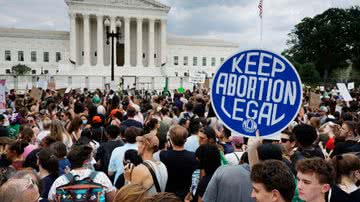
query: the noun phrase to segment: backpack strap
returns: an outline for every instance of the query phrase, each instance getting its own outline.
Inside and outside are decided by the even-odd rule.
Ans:
[[[94,181],[95,178],[98,173],[99,172],[94,171],[90,174],[89,179],[93,181]]]
[[[236,153],[235,151],[234,154],[240,164],[240,159]]]
[[[65,174],[66,179],[70,182],[68,183],[73,183],[74,182],[74,178],[73,174],[69,172],[70,173]]]
[[[157,192],[160,193],[161,191],[160,186],[159,184],[156,176],[153,169],[152,168],[145,160],[142,164],[146,166],[150,172],[152,176],[155,187]]]

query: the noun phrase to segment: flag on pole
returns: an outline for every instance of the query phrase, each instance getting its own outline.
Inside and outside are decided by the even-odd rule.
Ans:
[[[259,9],[259,14],[260,18],[262,18],[263,8],[263,0],[260,0],[258,7]]]

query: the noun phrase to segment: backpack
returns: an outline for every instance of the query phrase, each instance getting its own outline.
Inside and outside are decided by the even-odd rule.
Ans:
[[[89,177],[85,178],[81,180],[76,179],[80,176],[76,175],[74,177],[71,173],[65,174],[65,176],[69,181],[69,183],[65,185],[61,186],[56,189],[56,202],[105,202],[106,200],[104,192],[104,188],[101,184],[97,183],[94,182],[94,178],[96,177],[97,173],[98,172],[92,172]]]

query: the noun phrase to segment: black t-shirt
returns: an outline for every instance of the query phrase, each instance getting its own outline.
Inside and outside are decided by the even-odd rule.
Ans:
[[[139,122],[135,120],[131,119],[128,119],[124,121],[121,123],[121,125],[126,127],[130,127],[135,126],[133,127],[141,128],[142,130],[143,126],[140,122]]]
[[[92,127],[91,129],[92,133],[92,137],[91,138],[96,141],[100,143],[100,144],[107,141],[107,138],[105,134],[105,130],[104,127],[100,126],[98,127]]]
[[[211,179],[212,175],[207,175],[203,177],[199,182],[197,188],[196,193],[193,199],[193,202],[198,202],[198,196],[203,197],[204,194],[209,183]]]
[[[36,148],[38,149],[35,149],[29,153],[24,162],[23,167],[25,168],[30,167],[36,170],[37,171],[39,171],[39,168],[37,164],[37,159],[38,159],[36,155],[40,152],[41,148]]]
[[[332,186],[330,201],[331,202],[338,202],[342,201],[351,202],[359,202],[360,200],[360,189],[357,189],[357,190],[350,193],[349,194],[345,192],[340,188],[336,185],[334,186]]]
[[[41,190],[41,195],[40,195],[42,199],[42,200],[39,201],[42,202],[47,202],[48,200],[48,194],[52,185],[57,178],[55,176],[49,175],[40,180],[41,187],[42,188]]]
[[[124,145],[123,141],[119,140],[112,140],[101,144],[99,148],[97,149],[96,158],[95,156],[96,161],[98,161],[100,160],[101,165],[96,169],[98,170],[107,173],[108,169],[108,167],[111,155],[114,149],[116,148]]]
[[[165,165],[167,169],[168,173],[168,179],[165,191],[168,192],[173,193],[182,199],[184,199],[186,195],[190,190],[192,179],[192,175],[195,170],[198,167],[194,152],[184,150],[182,151],[177,151],[169,150],[167,151],[162,151],[160,154],[160,159]]]
[[[337,143],[337,144],[335,143],[334,151],[332,152],[331,157],[333,157],[333,156],[342,154],[346,153],[353,152],[352,149],[353,149],[352,147],[357,143],[356,141],[348,140],[346,141]]]
[[[9,133],[8,128],[4,127],[5,126],[0,126],[0,137],[9,137]]]

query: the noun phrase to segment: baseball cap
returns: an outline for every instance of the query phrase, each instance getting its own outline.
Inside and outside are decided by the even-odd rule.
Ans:
[[[153,134],[144,134],[146,135],[136,137],[136,141],[141,142],[145,142],[150,145],[150,146],[155,147],[157,148],[159,145],[159,140],[157,136]]]
[[[237,145],[245,143],[244,142],[244,138],[241,136],[237,136],[233,135],[235,136],[231,136],[231,141],[233,145]]]
[[[110,112],[110,116],[114,116],[119,112],[121,111],[118,109],[114,109]]]
[[[96,104],[99,104],[101,100],[100,99],[98,96],[94,96],[92,99],[92,102]]]
[[[93,123],[101,123],[102,121],[101,117],[99,116],[94,116],[92,120]]]
[[[328,112],[328,108],[325,106],[321,106],[320,109],[320,111],[324,112]]]

